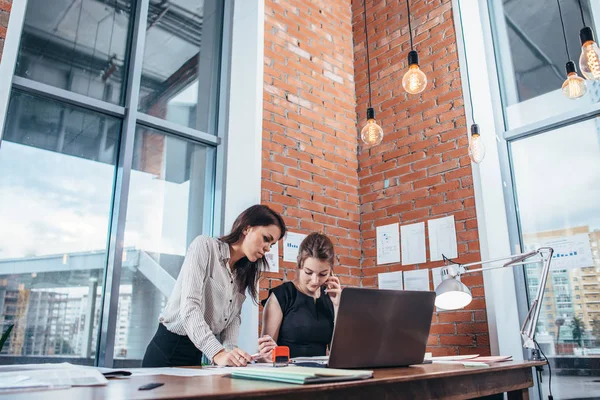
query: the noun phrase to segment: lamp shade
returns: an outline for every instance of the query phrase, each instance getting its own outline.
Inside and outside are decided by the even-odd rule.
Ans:
[[[472,300],[472,294],[468,287],[461,282],[454,278],[447,278],[440,283],[435,290],[436,292],[435,306],[445,310],[454,310],[462,308],[468,305]]]

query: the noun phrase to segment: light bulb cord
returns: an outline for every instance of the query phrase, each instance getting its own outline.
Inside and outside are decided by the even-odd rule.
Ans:
[[[406,0],[407,8],[407,15],[409,30],[409,34],[411,50],[414,50],[413,44],[413,40],[411,22],[410,4],[410,0]]]
[[[465,61],[465,68],[467,83],[469,94],[469,103],[471,112],[471,116],[473,123],[475,123],[474,114],[474,108],[472,99],[472,95],[470,81],[470,77],[467,56],[466,45],[466,41],[464,37],[463,23],[462,16],[463,15],[461,7],[461,1],[458,2],[459,11],[459,15],[461,30],[463,33],[463,49]]]
[[[562,27],[563,36],[565,44],[566,51],[568,60],[570,61],[571,60],[569,52],[567,39],[566,36],[565,27],[561,9],[560,0],[557,0],[558,7],[559,11],[559,15]]]
[[[367,27],[367,18],[366,1],[368,0],[364,0],[363,2],[364,10],[364,26],[365,30],[366,52],[367,64],[368,84],[369,106],[370,109],[372,106],[371,90],[370,69],[370,62],[369,47]]]
[[[581,0],[578,0],[579,7],[582,21],[582,23],[584,27],[586,26],[584,16]]]

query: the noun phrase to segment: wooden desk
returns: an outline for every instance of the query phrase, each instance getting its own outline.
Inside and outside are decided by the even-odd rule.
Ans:
[[[245,399],[249,398],[270,399],[402,399],[465,399],[507,392],[509,399],[529,399],[527,388],[533,386],[532,367],[545,364],[542,362],[506,362],[496,364],[489,368],[466,368],[462,366],[434,364],[402,368],[380,369],[375,370],[374,378],[369,380],[329,384],[309,385],[297,385],[237,379],[220,376],[186,377],[160,376],[142,376],[110,381],[108,385],[103,387],[81,387],[62,390],[32,392],[19,394],[6,395],[6,398],[36,400],[125,399]],[[166,384],[162,387],[148,391],[138,391],[137,387],[150,382],[161,382]]]

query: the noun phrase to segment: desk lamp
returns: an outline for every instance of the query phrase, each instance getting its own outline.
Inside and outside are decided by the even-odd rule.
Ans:
[[[435,306],[445,310],[455,310],[467,306],[472,300],[472,294],[468,287],[456,278],[464,274],[532,263],[543,262],[543,267],[536,296],[531,305],[521,329],[521,334],[523,341],[523,347],[532,350],[532,360],[543,360],[540,356],[534,340],[536,325],[538,320],[551,261],[554,250],[548,247],[543,247],[534,251],[501,258],[464,264],[453,263],[445,266],[442,270],[442,281],[435,289],[436,293]],[[483,265],[505,260],[510,260],[499,266],[484,268]],[[525,261],[535,255],[536,259]],[[471,270],[471,266],[482,265]]]

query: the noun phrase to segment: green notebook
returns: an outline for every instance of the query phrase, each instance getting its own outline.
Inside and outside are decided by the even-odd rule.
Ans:
[[[275,368],[263,368],[259,367],[247,368],[239,368],[232,372],[231,377],[233,378],[274,381],[278,382],[298,384],[325,383],[367,379],[373,377],[373,371],[361,370],[350,370],[323,368],[316,368],[293,366]]]

